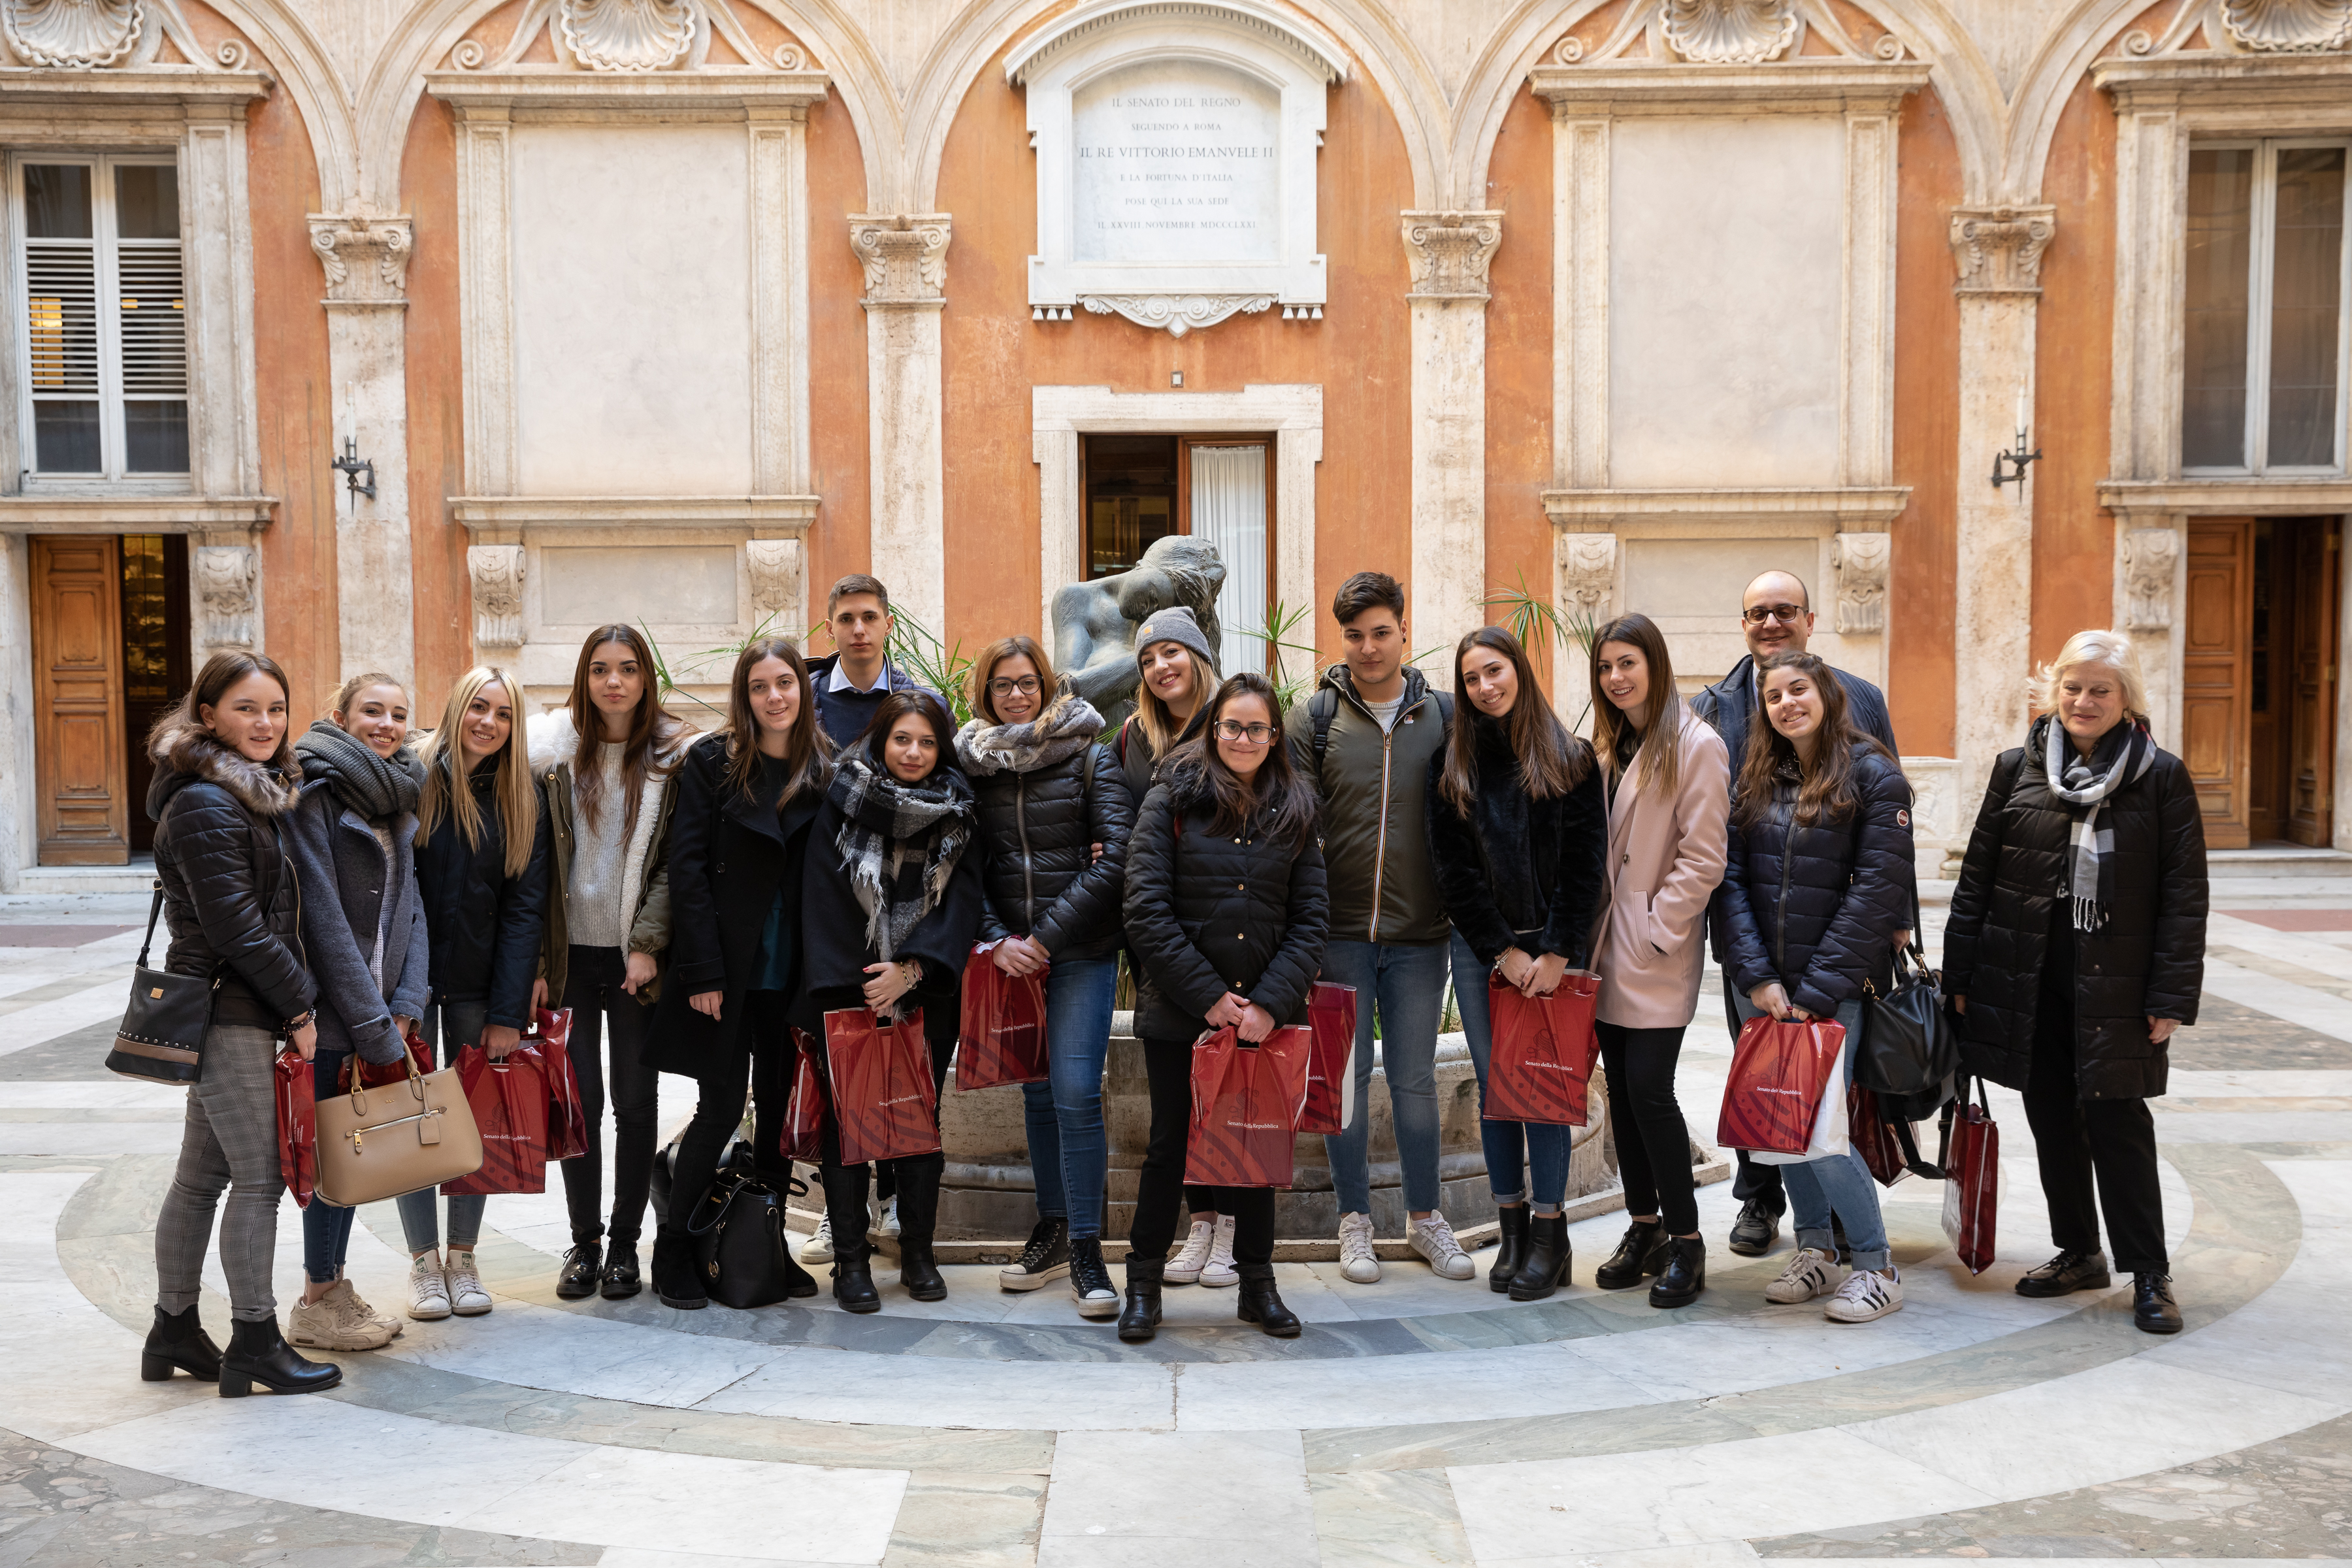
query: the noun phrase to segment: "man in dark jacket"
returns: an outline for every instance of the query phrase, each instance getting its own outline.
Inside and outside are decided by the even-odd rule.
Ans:
[[[836,749],[846,747],[861,735],[883,700],[894,690],[913,689],[940,693],[910,677],[888,660],[886,649],[895,628],[887,586],[876,577],[854,573],[836,581],[828,596],[828,626],[837,652],[808,662],[809,678],[817,700],[819,723]]]
[[[1715,728],[1729,751],[1732,788],[1735,803],[1749,731],[1759,711],[1756,670],[1759,660],[1780,652],[1805,652],[1816,622],[1806,584],[1793,574],[1774,570],[1756,577],[1744,591],[1741,627],[1748,650],[1721,680],[1703,689],[1692,701],[1693,711]],[[1746,1151],[1738,1151],[1734,1194],[1743,1204],[1729,1237],[1730,1250],[1745,1256],[1762,1256],[1770,1249],[1788,1203],[1779,1166],[1751,1162]],[[1878,688],[1857,676],[1836,670],[1854,729],[1875,739],[1899,759],[1886,700]],[[1736,1038],[1740,1027],[1738,1002],[1726,965],[1725,1002],[1727,1028]],[[1715,930],[1721,917],[1720,891],[1708,924]],[[1720,963],[1727,956],[1718,946],[1716,955]]]

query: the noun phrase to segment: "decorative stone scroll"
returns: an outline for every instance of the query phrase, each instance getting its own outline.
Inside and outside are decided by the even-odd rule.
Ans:
[[[521,545],[472,545],[466,552],[474,614],[474,638],[478,655],[485,647],[518,648],[524,641],[522,594],[526,555]]]
[[[1965,294],[2039,294],[2039,262],[2054,237],[2055,206],[1953,208],[1948,238],[1959,272],[1955,292]]]
[[[1886,630],[1885,598],[1891,554],[1891,535],[1885,532],[1852,532],[1836,534],[1832,541],[1832,563],[1836,585],[1835,630],[1842,635],[1877,635]]]
[[[775,629],[782,635],[797,637],[805,629],[800,623],[804,616],[804,545],[799,538],[749,540],[746,546],[754,624],[782,623]]]
[[[256,594],[256,550],[250,545],[198,545],[192,552],[196,610],[194,641],[205,655],[225,649],[251,650],[255,644]]]
[[[2120,552],[2126,598],[2125,628],[2151,631],[2169,629],[2173,620],[2173,591],[2181,538],[2175,530],[2168,529],[2131,529],[2124,534]]]
[[[520,17],[495,59],[478,38],[464,37],[450,50],[449,64],[458,69],[504,71],[521,64],[542,35],[547,37],[557,65],[525,68],[637,74],[667,71],[699,71],[706,66],[712,37],[720,37],[754,68],[770,67],[787,73],[810,68],[802,50],[787,44],[763,53],[732,9],[729,0],[526,0]]]
[[[1237,313],[1258,313],[1274,304],[1273,295],[1090,295],[1082,297],[1086,310],[1096,314],[1116,313],[1148,329],[1163,329],[1179,339],[1192,331],[1214,325]]]
[[[952,233],[948,215],[855,216],[851,220],[851,244],[864,271],[865,305],[937,305],[943,300],[945,255]]]
[[[1614,533],[1562,533],[1558,547],[1559,595],[1562,610],[1582,613],[1597,621],[1608,618],[1616,595],[1619,542]]]
[[[330,305],[399,303],[404,300],[405,278],[413,246],[412,220],[404,216],[384,214],[357,204],[342,215],[309,215],[310,245],[323,269]]]
[[[1501,212],[1443,212],[1410,211],[1401,214],[1412,277],[1411,295],[1414,298],[1483,300],[1489,299],[1488,268],[1500,242]]]

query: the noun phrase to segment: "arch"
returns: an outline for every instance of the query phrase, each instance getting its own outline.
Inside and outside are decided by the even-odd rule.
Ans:
[[[204,4],[237,29],[270,64],[277,78],[294,102],[310,142],[324,211],[340,211],[356,191],[357,145],[356,128],[341,75],[309,23],[282,0],[204,0]]]
[[[2150,8],[2148,0],[2077,0],[2062,23],[2050,32],[2020,81],[2003,146],[2001,199],[2019,205],[2036,202],[2057,124],[2074,91],[2092,64],[2140,13]],[[2183,7],[2195,0],[2179,0]]]

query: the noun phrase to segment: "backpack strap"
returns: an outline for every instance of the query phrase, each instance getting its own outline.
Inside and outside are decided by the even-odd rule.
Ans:
[[[1307,709],[1311,730],[1311,750],[1319,782],[1323,763],[1328,748],[1330,732],[1338,712],[1338,694],[1328,686],[1318,688],[1310,697]]]

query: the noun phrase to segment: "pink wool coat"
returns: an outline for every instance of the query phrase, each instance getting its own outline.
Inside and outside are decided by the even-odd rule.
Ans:
[[[1677,788],[1672,797],[1642,788],[1639,760],[1620,784],[1610,812],[1607,904],[1601,912],[1593,966],[1601,977],[1596,1016],[1601,1022],[1634,1028],[1685,1027],[1694,1016],[1704,961],[1706,918],[1712,894],[1726,872],[1729,794],[1728,755],[1724,743],[1710,726],[1684,709],[1679,737]]]

